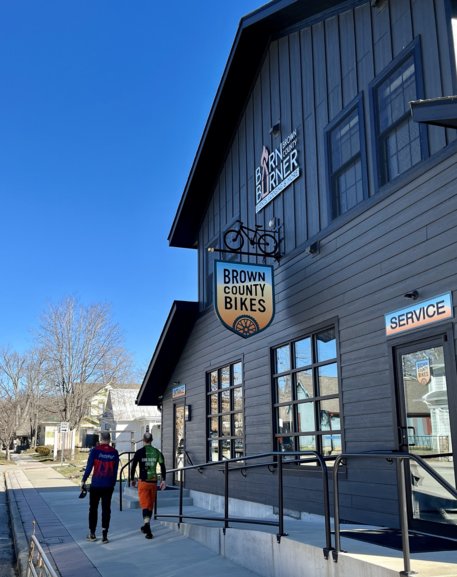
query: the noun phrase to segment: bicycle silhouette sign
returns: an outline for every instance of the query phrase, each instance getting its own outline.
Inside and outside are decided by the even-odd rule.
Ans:
[[[250,337],[266,329],[272,322],[274,315],[274,293],[273,270],[272,266],[230,262],[224,261],[215,261],[215,307],[217,315],[225,327],[244,338]]]
[[[263,230],[261,225],[255,225],[255,228],[251,228],[243,224],[243,221],[237,221],[234,228],[228,229],[224,234],[223,239],[225,248],[230,252],[245,254],[254,254],[258,256],[269,256],[278,258],[279,254],[279,241],[275,233]],[[258,251],[254,253],[243,250],[246,243]]]

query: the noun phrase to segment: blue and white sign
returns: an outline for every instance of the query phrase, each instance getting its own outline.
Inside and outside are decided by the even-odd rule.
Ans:
[[[452,296],[450,292],[419,303],[411,306],[385,315],[385,328],[387,336],[393,336],[403,332],[420,328],[447,319],[453,318],[453,313]]]

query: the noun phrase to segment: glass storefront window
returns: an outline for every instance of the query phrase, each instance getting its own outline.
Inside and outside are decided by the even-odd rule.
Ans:
[[[244,447],[244,437],[243,392],[243,369],[241,361],[230,365],[226,365],[217,370],[213,370],[207,375],[208,409],[207,426],[208,444],[208,460],[212,461],[217,460],[235,458],[243,455]]]
[[[282,451],[308,451],[312,450],[327,454],[339,454],[341,450],[341,429],[336,327],[332,325],[273,349],[273,367],[275,426],[276,449]],[[292,350],[293,366],[290,361]]]

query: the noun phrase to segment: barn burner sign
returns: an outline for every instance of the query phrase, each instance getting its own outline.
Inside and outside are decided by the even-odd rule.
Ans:
[[[256,200],[256,214],[261,210],[300,176],[300,168],[298,162],[297,137],[297,130],[293,130],[280,144],[279,147],[271,152],[264,144],[260,158],[260,163],[255,172]]]
[[[268,327],[274,317],[274,295],[273,270],[271,266],[215,261],[215,309],[220,320],[228,329],[245,338],[252,336]]]

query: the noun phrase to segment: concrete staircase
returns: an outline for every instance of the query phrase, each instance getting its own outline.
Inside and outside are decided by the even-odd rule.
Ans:
[[[179,505],[179,487],[171,486],[167,486],[164,491],[158,490],[157,497],[157,505],[159,511],[165,508],[174,508],[177,512]],[[127,487],[124,482],[122,493],[122,509],[135,509],[139,508],[139,503],[137,489],[132,487]],[[188,489],[183,489],[183,506],[193,506],[193,500]],[[113,496],[113,501],[120,503],[119,487],[117,487]]]

